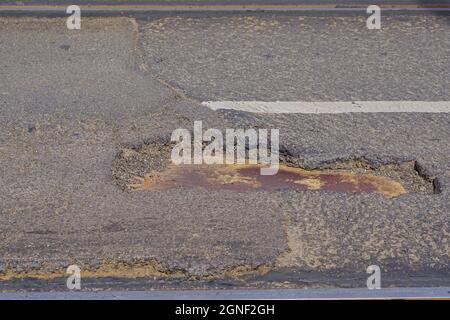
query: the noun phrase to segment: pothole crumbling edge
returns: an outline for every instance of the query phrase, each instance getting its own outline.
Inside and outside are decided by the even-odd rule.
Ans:
[[[369,174],[389,178],[399,182],[403,185],[408,192],[426,194],[438,194],[442,192],[442,187],[438,177],[430,175],[426,169],[416,160],[400,160],[385,162],[380,162],[379,158],[375,161],[365,157],[353,157],[328,159],[312,164],[297,156],[293,156],[288,152],[282,148],[280,151],[280,164],[289,167],[296,168],[308,171],[321,170],[330,170],[362,174]],[[112,177],[114,182],[123,190],[131,191],[130,185],[136,183],[136,177],[143,177],[150,172],[162,172],[168,168],[171,163],[170,159],[170,155],[173,144],[166,141],[146,143],[135,146],[124,146],[120,148],[116,154],[112,164]]]

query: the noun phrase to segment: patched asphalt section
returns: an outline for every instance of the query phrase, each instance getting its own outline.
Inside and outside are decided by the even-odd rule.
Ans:
[[[175,16],[156,18],[141,21],[142,45],[146,53],[147,62],[156,75],[179,88],[191,96],[203,101],[344,101],[397,100],[450,101],[449,49],[449,16],[417,15],[383,15],[381,30],[368,30],[366,26],[367,15],[334,16],[330,15],[292,15],[255,13],[229,16]]]
[[[0,188],[0,266],[0,290],[31,288],[39,290],[37,283],[59,282],[68,265],[75,263],[92,274],[92,281],[107,289],[115,282],[120,289],[157,281],[165,288],[208,285],[268,287],[273,286],[319,286],[365,286],[365,279],[359,282],[368,265],[376,263],[389,274],[392,286],[443,285],[448,278],[449,254],[449,173],[448,162],[449,120],[447,116],[340,116],[320,118],[316,116],[262,117],[240,113],[209,111],[190,98],[173,90],[174,82],[159,76],[144,50],[145,25],[140,27],[131,19],[84,19],[82,32],[72,33],[66,29],[64,19],[2,19],[0,23],[0,42],[11,44],[1,51],[0,103],[2,107],[0,133],[0,173],[2,177]],[[282,190],[278,193],[257,191],[241,193],[180,188],[174,191],[124,192],[113,180],[112,165],[120,150],[167,139],[175,128],[192,128],[194,120],[203,120],[204,127],[223,128],[280,127],[282,149],[306,167],[323,166],[339,160],[365,159],[372,165],[416,161],[421,175],[431,179],[437,178],[442,190],[441,194],[412,194],[386,200],[380,195],[345,195],[328,192]],[[137,161],[137,167],[144,172],[145,165]],[[110,280],[114,275],[125,279]],[[27,277],[44,278],[28,281]],[[146,280],[135,280],[144,274]]]
[[[118,264],[132,265],[135,260],[159,261],[169,270],[183,270],[191,275],[206,276],[240,266],[251,269],[274,261],[287,247],[279,217],[279,205],[270,194],[247,195],[245,204],[239,194],[185,190],[147,194],[126,194],[112,180],[111,165],[119,147],[168,136],[174,129],[191,126],[200,109],[205,125],[218,127],[226,121],[180,95],[151,77],[139,60],[136,45],[136,27],[132,19],[85,19],[83,30],[75,33],[66,30],[64,19],[1,19],[1,42],[12,44],[2,50],[1,105],[1,187],[0,267],[5,278],[34,276],[53,277],[74,262],[86,269]]]
[[[157,76],[187,94],[200,100],[257,100],[261,101],[292,100],[309,101],[396,100],[449,101],[449,59],[448,16],[383,16],[382,31],[366,30],[364,16],[334,17],[295,15],[247,14],[221,17],[178,16],[140,21],[141,41],[147,63]],[[348,275],[348,279],[373,262],[398,279],[410,279],[410,283],[424,283],[417,280],[424,274],[442,281],[449,276],[450,254],[449,222],[450,218],[449,194],[450,168],[450,114],[413,114],[261,115],[222,110],[218,112],[237,128],[279,128],[282,152],[298,166],[309,169],[326,168],[337,162],[362,161],[374,167],[413,161],[419,175],[432,182],[438,194],[405,195],[393,200],[386,200],[377,195],[356,194],[349,197],[341,194],[285,191],[282,196],[283,211],[287,217],[286,233],[290,250],[277,259],[277,266],[295,270],[290,278],[305,278],[303,271]],[[175,51],[169,49],[176,45],[179,49]],[[289,280],[282,276],[277,279]]]

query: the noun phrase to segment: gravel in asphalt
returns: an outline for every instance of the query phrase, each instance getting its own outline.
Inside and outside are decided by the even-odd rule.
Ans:
[[[413,114],[378,115],[258,115],[229,111],[211,111],[199,102],[213,99],[304,100],[376,99],[448,100],[448,26],[445,18],[430,16],[388,18],[383,34],[367,33],[358,17],[328,19],[297,16],[252,15],[223,18],[164,17],[147,20],[123,18],[84,19],[82,31],[66,31],[64,19],[0,18],[0,108],[0,176],[0,285],[0,290],[14,290],[21,287],[8,281],[15,277],[60,278],[69,264],[79,264],[89,277],[165,279],[181,278],[183,282],[167,282],[168,287],[196,285],[186,279],[200,279],[207,288],[209,279],[232,279],[232,286],[274,287],[331,286],[365,286],[365,269],[372,264],[379,264],[392,286],[449,285],[450,245],[449,229],[450,115]],[[192,128],[194,120],[202,120],[204,128],[280,128],[284,160],[305,168],[323,168],[355,159],[374,167],[393,162],[415,161],[417,173],[427,180],[439,179],[439,192],[434,194],[409,193],[390,200],[378,194],[342,194],[330,192],[289,190],[236,192],[186,188],[140,192],[123,191],[112,179],[112,162],[122,148],[165,142],[175,128]]]

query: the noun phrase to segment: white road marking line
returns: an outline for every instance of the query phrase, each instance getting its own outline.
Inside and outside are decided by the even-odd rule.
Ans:
[[[328,114],[351,113],[450,113],[450,101],[438,101],[434,102],[426,101],[352,101],[344,102],[340,101],[334,102],[329,101],[323,102],[285,101],[268,102],[262,101],[206,101],[201,104],[213,110],[225,109],[241,111],[253,113],[279,114],[288,113],[313,114]]]

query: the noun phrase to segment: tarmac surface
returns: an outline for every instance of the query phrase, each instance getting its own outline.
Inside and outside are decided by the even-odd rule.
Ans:
[[[0,299],[5,300],[21,300],[25,299],[32,300],[99,300],[103,299],[112,300],[253,300],[258,299],[278,300],[282,299],[293,300],[324,299],[328,300],[333,299],[415,299],[419,298],[424,299],[448,299],[450,292],[450,288],[397,288],[378,290],[356,289],[277,289],[255,290],[215,290],[169,291],[108,291],[88,292],[84,291],[78,292],[28,292],[0,293]]]
[[[357,5],[369,5],[374,3],[370,0],[296,0],[213,0],[80,0],[76,1],[66,0],[26,0],[16,1],[6,0],[1,3],[7,5],[32,5],[36,4],[41,5],[70,4],[87,4],[91,5],[102,4],[119,5],[123,4],[126,5],[141,4],[168,5],[172,6],[181,5],[262,5],[270,4],[289,5],[312,5],[333,4],[346,6]],[[385,5],[390,5],[394,4],[405,5],[414,5],[418,4],[425,5],[448,4],[448,0],[379,0],[376,4]]]
[[[337,12],[356,11],[365,12],[368,6],[373,5],[372,1],[366,0],[353,1],[343,0],[334,1],[328,0],[280,0],[276,1],[270,0],[182,0],[109,0],[82,0],[74,2],[69,0],[52,1],[48,0],[7,1],[0,3],[0,14],[9,16],[29,14],[36,15],[45,15],[64,14],[68,5],[80,5],[84,16],[95,15],[124,15],[160,12],[225,12],[274,11],[306,12],[310,11],[319,12]],[[426,11],[445,12],[450,10],[450,0],[399,0],[395,1],[381,0],[376,3],[386,12],[392,11]]]
[[[109,289],[240,288],[366,287],[368,265],[380,265],[385,287],[450,287],[450,114],[320,114],[259,115],[234,111],[213,111],[201,105],[202,101],[216,100],[313,101],[394,100],[449,101],[450,38],[448,16],[430,14],[385,16],[382,31],[366,30],[364,16],[355,15],[333,16],[290,14],[250,13],[246,14],[200,16],[196,15],[99,18],[83,18],[81,30],[67,30],[63,18],[0,17],[0,177],[0,291],[33,290],[65,290],[65,269],[72,264],[80,265],[85,290]],[[327,191],[281,189],[274,191],[254,190],[240,192],[195,188],[143,191],[123,190],[113,178],[115,160],[125,149],[142,150],[149,147],[148,155],[167,143],[173,130],[180,128],[192,130],[194,121],[202,121],[204,128],[279,128],[282,161],[306,169],[335,168],[344,162],[351,171],[359,168],[388,170],[385,165],[412,162],[411,171],[401,173],[428,184],[430,192],[415,190],[391,199],[375,193],[339,193]],[[155,169],[158,162],[152,155],[143,169]],[[136,171],[136,162],[128,161],[120,169]]]

